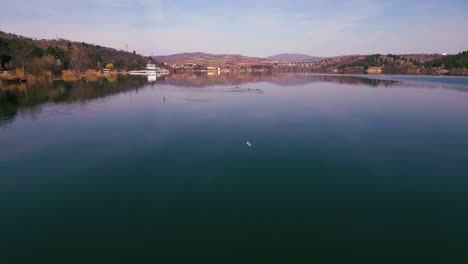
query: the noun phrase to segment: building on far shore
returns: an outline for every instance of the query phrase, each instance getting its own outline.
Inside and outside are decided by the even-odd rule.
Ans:
[[[207,69],[209,71],[219,71],[222,69],[220,67],[208,66]]]

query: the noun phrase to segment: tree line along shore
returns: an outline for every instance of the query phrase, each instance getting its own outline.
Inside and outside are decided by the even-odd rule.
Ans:
[[[107,69],[106,74],[116,75],[120,74],[125,75],[128,71],[144,69],[147,63],[155,63],[161,68],[169,69],[173,72],[200,71],[208,67],[219,69],[223,72],[307,72],[357,74],[413,74],[436,75],[468,75],[468,51],[453,55],[431,54],[396,55],[390,54],[384,55],[383,54],[343,56],[322,59],[318,61],[308,62],[280,62],[270,61],[263,63],[246,64],[245,61],[231,62],[223,64],[216,60],[204,58],[195,58],[198,63],[206,59],[206,65],[196,64],[182,64],[174,66],[155,62],[153,58],[140,55],[135,51],[125,51],[82,42],[77,42],[61,39],[48,40],[44,39],[40,40],[6,33],[0,31],[0,79],[8,81],[18,81],[40,79],[60,79],[68,81],[74,81],[82,78],[93,79],[104,76],[103,69]]]
[[[82,42],[74,42],[62,39],[50,40],[39,40],[2,32],[0,32],[0,79],[13,81],[17,80],[44,79],[44,78],[53,79],[76,80],[84,77],[91,78],[103,76],[103,68],[109,70],[110,74],[125,74],[131,70],[139,70],[144,69],[147,63],[155,63],[152,58],[143,56],[138,54],[134,51],[130,52]]]

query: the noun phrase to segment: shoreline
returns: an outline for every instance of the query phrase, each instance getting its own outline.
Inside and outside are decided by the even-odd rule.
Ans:
[[[90,81],[101,78],[117,76],[127,76],[129,75],[127,71],[113,71],[109,74],[105,74],[101,71],[89,69],[85,73],[77,74],[68,70],[63,72],[61,76],[52,76],[49,74],[45,74],[41,76],[35,76],[31,74],[21,75],[13,74],[9,71],[0,72],[0,83],[7,84],[21,83],[39,81],[56,81],[75,82],[81,80],[79,79]],[[342,76],[355,76],[359,77],[372,76],[378,77],[379,76],[411,76],[418,77],[416,76],[425,77],[423,76],[432,77],[468,77],[468,73],[464,74],[452,74],[448,73],[440,74],[442,73],[437,74],[421,73],[417,74],[413,73],[382,73],[384,72],[376,73],[375,72],[369,73],[365,72],[361,73],[328,72],[316,71],[307,72],[299,71],[247,71],[245,72],[233,71],[231,72],[222,72],[218,74],[212,74],[213,76],[234,74],[232,75],[257,74],[286,74],[309,75],[319,75]],[[170,75],[195,74],[205,74],[210,75],[211,72],[203,71],[178,71],[174,72],[171,72]]]
[[[50,72],[43,74],[39,75],[35,75],[28,73],[23,73],[19,70],[7,71],[0,72],[0,82],[7,83],[19,83],[31,81],[47,80],[54,81],[71,81],[69,82],[77,81],[81,79],[92,79],[104,77],[121,76],[127,76],[129,72],[125,71],[113,71],[107,74],[106,74],[101,71],[89,69],[85,72],[79,73],[69,70],[64,70],[60,76],[53,76]]]

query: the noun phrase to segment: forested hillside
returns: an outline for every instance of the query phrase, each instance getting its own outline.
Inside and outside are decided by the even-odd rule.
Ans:
[[[442,58],[425,63],[425,66],[430,67],[442,67],[446,69],[457,69],[468,68],[468,51],[466,51],[460,53],[456,55],[446,56]]]
[[[113,64],[114,68],[118,70],[130,70],[141,69],[153,59],[138,55],[135,51],[128,52],[86,43],[82,42],[74,42],[62,39],[56,40],[38,40],[6,33],[0,31],[0,70],[22,69],[29,73],[38,75],[46,71],[53,72],[51,73],[58,76],[62,70],[72,70],[81,72],[90,69],[100,70],[108,64]]]

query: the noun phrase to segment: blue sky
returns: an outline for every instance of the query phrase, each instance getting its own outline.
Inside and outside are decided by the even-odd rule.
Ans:
[[[234,1],[178,0],[141,0],[137,1],[123,0],[102,1],[96,0],[49,0],[45,1],[27,0],[5,1],[1,4],[2,10],[0,17],[0,30],[40,38],[62,38],[93,43],[123,49],[127,43],[130,49],[145,55],[158,55],[184,52],[233,53],[254,56],[268,56],[280,53],[303,53],[319,56],[330,56],[352,54],[391,53],[454,53],[468,49],[468,1],[454,0],[439,1],[405,0],[384,1],[376,0],[318,0],[314,1],[240,0]]]

